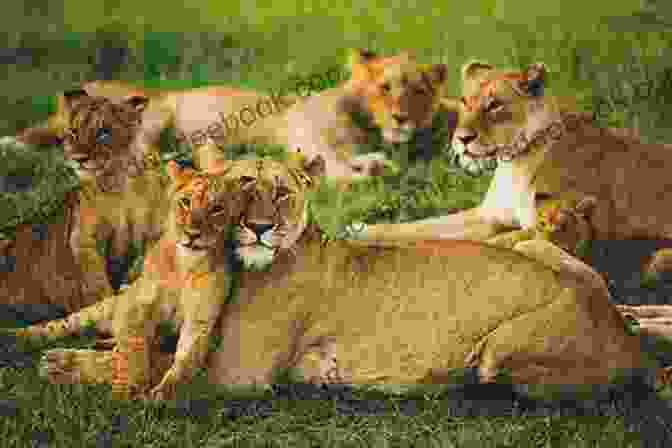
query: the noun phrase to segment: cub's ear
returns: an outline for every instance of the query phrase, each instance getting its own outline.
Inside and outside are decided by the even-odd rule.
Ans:
[[[543,96],[546,79],[547,69],[544,63],[535,63],[529,65],[525,71],[526,81],[521,81],[520,86],[528,95],[535,97]]]
[[[137,95],[124,98],[124,102],[130,105],[134,108],[139,112],[141,112],[145,110],[149,102],[149,98],[145,96]]]
[[[69,109],[71,109],[77,104],[85,98],[89,97],[88,93],[84,89],[78,88],[80,89],[76,89],[70,90],[63,92],[62,99],[62,105]]]
[[[310,176],[314,178],[318,178],[324,176],[326,173],[326,162],[324,158],[320,153],[310,160],[306,157],[303,162],[304,171]]]
[[[468,80],[480,75],[483,72],[489,71],[494,69],[493,65],[477,60],[473,60],[463,65],[461,71],[462,80]]]

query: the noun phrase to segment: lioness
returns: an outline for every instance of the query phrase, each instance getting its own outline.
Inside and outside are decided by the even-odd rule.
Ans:
[[[207,352],[208,338],[222,306],[229,296],[234,259],[239,259],[247,269],[266,263],[275,251],[293,248],[305,225],[306,204],[303,192],[313,181],[310,174],[324,174],[324,160],[319,157],[309,161],[302,157],[292,158],[284,165],[262,160],[246,160],[218,164],[217,168],[203,174],[189,168],[180,168],[172,160],[167,168],[172,179],[170,216],[166,225],[168,229],[156,246],[152,247],[145,258],[143,275],[122,294],[110,297],[63,319],[35,325],[12,332],[18,336],[56,338],[77,333],[89,322],[102,334],[114,336],[100,344],[116,346],[114,352],[91,350],[49,350],[42,359],[42,371],[54,383],[91,382],[106,382],[115,384],[115,396],[124,397],[138,391],[144,386],[155,386],[149,395],[158,398],[175,383],[184,380],[201,365]],[[158,323],[171,320],[181,330],[177,353],[169,370],[164,369],[172,363],[155,350],[153,343]],[[228,230],[233,222],[239,226],[238,247],[229,246],[233,234]],[[264,181],[271,180],[273,184],[261,183],[257,173],[264,171]],[[261,249],[256,247],[258,238],[263,244]]]
[[[381,129],[384,140],[391,143],[407,142],[418,131],[429,128],[438,106],[445,80],[446,65],[419,66],[407,52],[393,57],[381,57],[367,50],[352,50],[350,57],[351,78],[339,85],[304,99],[296,95],[267,95],[253,90],[219,86],[212,86],[183,90],[171,90],[145,89],[115,81],[96,81],[83,84],[82,89],[92,96],[105,96],[118,101],[129,96],[144,96],[150,99],[136,143],[145,152],[153,152],[157,149],[160,135],[165,128],[174,127],[178,135],[193,145],[195,166],[206,168],[210,163],[224,157],[219,147],[229,144],[252,143],[278,144],[293,149],[299,146],[310,158],[320,154],[327,162],[329,177],[348,180],[381,173],[385,157],[380,153],[356,156],[356,146],[367,142],[368,136],[351,117],[357,113],[370,116],[372,124]],[[243,110],[259,117],[248,126],[241,123]],[[31,133],[44,139],[44,130],[23,132],[29,140]],[[60,127],[58,114],[51,119],[52,127]]]
[[[459,112],[458,126],[453,136],[453,144],[461,147],[464,154],[472,158],[497,157],[500,162],[484,199],[478,207],[458,213],[409,223],[368,226],[360,237],[376,239],[421,238],[426,237],[486,239],[507,230],[534,227],[537,203],[569,194],[575,196],[593,196],[597,200],[590,219],[597,239],[664,238],[672,237],[672,220],[663,204],[672,199],[672,180],[665,173],[672,165],[672,155],[664,145],[644,144],[632,137],[597,127],[590,118],[567,110],[566,102],[544,95],[543,88],[546,71],[543,64],[533,64],[522,72],[499,71],[490,65],[473,61],[462,68],[463,98],[446,104]]]
[[[324,242],[315,224],[309,224],[305,201],[297,195],[273,206],[277,198],[287,198],[286,185],[296,185],[297,173],[279,162],[259,161],[235,162],[227,172],[224,183],[237,186],[238,196],[233,203],[233,222],[244,223],[238,239],[245,247],[240,253],[244,258],[270,264],[267,272],[242,271],[235,301],[222,309],[221,334],[224,345],[207,360],[210,382],[218,384],[269,384],[275,374],[290,369],[307,381],[361,384],[391,384],[446,383],[448,369],[477,366],[482,381],[492,381],[501,369],[510,369],[515,382],[570,384],[605,382],[614,371],[640,366],[639,339],[626,334],[622,319],[610,303],[606,287],[594,285],[567,271],[556,272],[545,265],[510,250],[467,241],[415,241],[404,247],[337,241]],[[98,352],[94,358],[81,351],[71,357],[63,350],[48,352],[46,362],[54,376],[69,381],[112,381],[115,368],[111,352]],[[269,255],[267,231],[288,217],[294,222],[290,246],[279,244],[277,253]],[[149,369],[132,354],[121,354],[131,382]],[[198,327],[182,326],[176,361],[185,369],[193,367],[184,356],[182,337],[189,341]],[[194,219],[204,213],[192,200],[190,233],[205,232],[208,222]],[[172,376],[155,391],[154,398],[170,397],[178,376]],[[66,334],[61,325],[51,324],[49,334]],[[23,334],[44,333],[36,327],[29,327]],[[81,316],[68,318],[71,323],[82,322]],[[307,192],[311,183],[301,183]]]

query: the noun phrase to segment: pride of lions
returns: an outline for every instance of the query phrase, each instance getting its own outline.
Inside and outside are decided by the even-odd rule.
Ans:
[[[353,50],[349,58],[350,79],[309,98],[287,97],[281,110],[233,133],[210,137],[192,151],[194,170],[211,170],[223,163],[222,145],[241,143],[272,143],[300,149],[308,161],[318,158],[326,163],[323,177],[335,179],[345,187],[360,179],[383,174],[389,162],[383,154],[358,155],[358,149],[370,136],[352,116],[362,113],[387,143],[412,145],[416,134],[428,131],[438,111],[448,113],[452,144],[466,167],[497,159],[495,175],[481,204],[473,209],[412,222],[364,226],[335,247],[343,263],[326,268],[316,278],[294,274],[292,282],[278,282],[276,269],[252,275],[256,282],[292,288],[288,309],[300,302],[318,322],[306,330],[318,349],[314,369],[308,358],[291,365],[306,366],[304,379],[328,382],[387,384],[391,382],[442,383],[447,369],[477,365],[482,382],[492,381],[500,369],[508,370],[514,379],[545,384],[581,384],[607,381],[617,371],[643,369],[665,383],[671,372],[651,365],[641,351],[638,337],[630,334],[623,315],[637,317],[642,331],[671,336],[661,317],[672,315],[665,307],[646,309],[614,306],[603,278],[573,250],[581,239],[672,238],[672,177],[672,154],[667,146],[642,143],[630,133],[600,127],[587,115],[572,108],[572,101],[550,95],[545,88],[547,66],[538,62],[520,70],[503,70],[481,61],[468,62],[461,67],[461,97],[446,96],[448,65],[419,63],[408,51],[386,58],[365,50]],[[24,131],[16,139],[33,144],[63,142],[67,155],[80,164],[80,177],[92,171],[89,165],[115,169],[109,162],[131,155],[138,161],[157,153],[160,132],[171,126],[184,135],[207,129],[220,119],[268,97],[264,92],[219,86],[182,90],[149,90],[121,82],[95,81],[59,96],[59,111],[44,124]],[[243,287],[249,303],[238,305],[222,315],[224,342],[210,362],[210,378],[219,383],[270,383],[269,363],[283,351],[268,338],[286,339],[277,333],[293,328],[289,313],[280,317],[286,294],[267,286]],[[108,116],[98,116],[98,127],[86,135],[76,112],[90,97],[134,108],[141,116],[127,126],[132,135],[117,129]],[[373,253],[391,248],[455,261],[417,264],[419,269],[439,269],[443,274],[424,280],[393,269],[415,269],[398,257],[384,265],[393,271],[375,270]],[[328,297],[317,294],[295,301],[294,295],[310,294],[320,282],[337,278],[341,286],[321,289]],[[383,293],[360,288],[357,274],[369,269],[379,277],[366,281]],[[268,319],[250,323],[246,306]],[[99,285],[98,300],[120,285]],[[665,266],[665,252],[652,254],[657,266]],[[441,275],[451,296],[442,296]],[[387,305],[367,305],[367,298]],[[451,337],[438,330],[449,327]],[[252,342],[265,334],[268,340]],[[122,145],[114,142],[123,133]]]

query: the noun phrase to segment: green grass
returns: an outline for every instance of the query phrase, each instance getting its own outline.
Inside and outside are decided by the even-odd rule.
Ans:
[[[271,398],[268,394],[243,394],[211,387],[200,373],[191,385],[178,390],[179,400],[161,405],[111,401],[107,386],[51,385],[40,378],[34,368],[16,370],[7,368],[0,370],[0,396],[13,400],[17,406],[16,414],[0,420],[0,437],[7,448],[29,446],[29,441],[45,433],[49,435],[50,447],[93,446],[100,434],[112,431],[120,415],[125,423],[122,430],[112,435],[114,446],[201,447],[238,446],[273,446],[284,447],[307,446],[451,446],[497,447],[576,446],[638,447],[639,435],[626,432],[622,419],[617,416],[570,418],[551,415],[547,417],[484,417],[468,418],[452,416],[441,394],[412,395],[410,399],[418,409],[416,415],[404,415],[400,411],[403,398],[372,391],[355,392],[354,398],[382,400],[386,414],[377,416],[350,416],[339,414],[331,401],[273,399],[273,415],[266,417],[244,416],[234,419],[227,415],[228,400],[250,398]],[[91,340],[70,338],[47,347],[59,346],[88,347]],[[36,359],[40,352],[27,343],[22,349]],[[192,414],[185,410],[185,400],[192,400]]]

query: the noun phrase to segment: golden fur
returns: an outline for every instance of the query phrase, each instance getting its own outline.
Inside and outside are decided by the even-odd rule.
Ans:
[[[672,218],[661,204],[672,198],[672,180],[665,173],[672,165],[672,156],[665,145],[644,144],[634,138],[612,130],[598,128],[586,115],[572,112],[571,102],[543,94],[544,64],[534,64],[522,72],[500,71],[487,64],[473,61],[463,67],[463,99],[455,101],[444,100],[444,104],[459,112],[458,125],[453,138],[453,145],[463,148],[464,153],[473,158],[496,157],[501,159],[484,200],[478,207],[458,213],[404,224],[370,226],[361,234],[362,238],[383,239],[435,237],[485,240],[507,230],[531,228],[535,226],[537,201],[567,196],[595,196],[596,202],[590,222],[598,239],[649,238],[668,238],[672,233]]]
[[[112,293],[112,289],[118,289],[128,265],[128,250],[131,242],[140,245],[149,245],[157,241],[163,231],[161,227],[166,218],[168,205],[165,190],[165,180],[159,172],[159,153],[142,153],[132,144],[142,125],[144,111],[148,101],[145,96],[131,96],[118,102],[99,97],[90,97],[83,89],[64,93],[58,117],[60,132],[66,158],[75,162],[81,185],[80,199],[70,243],[76,259],[82,270],[84,303],[89,304]],[[22,140],[31,143],[47,143],[50,136],[38,128],[23,133]],[[110,256],[106,261],[97,253],[96,244],[101,240],[110,246]],[[112,276],[108,278],[107,267],[109,263]]]
[[[58,338],[78,332],[86,322],[91,322],[100,333],[114,336],[113,340],[104,343],[116,345],[114,353],[92,350],[52,350],[47,352],[43,361],[44,372],[53,383],[85,382],[112,382],[121,397],[140,392],[149,385],[155,386],[150,395],[158,398],[170,393],[170,387],[187,377],[202,363],[207,349],[208,338],[222,305],[230,295],[231,263],[226,245],[233,236],[227,233],[227,226],[237,225],[236,258],[249,268],[262,267],[273,260],[274,252],[292,249],[306,224],[305,190],[314,186],[313,177],[324,173],[324,161],[319,157],[310,161],[299,155],[285,164],[266,160],[245,160],[220,164],[205,174],[189,169],[178,169],[173,161],[168,166],[173,182],[171,193],[172,210],[167,231],[156,246],[151,249],[145,259],[143,276],[120,295],[114,296],[60,320],[32,326],[15,332],[19,336]],[[164,366],[170,363],[152,347],[157,324],[163,321],[173,321],[180,332],[178,351],[168,372],[151,366],[156,362]]]
[[[181,90],[146,89],[116,81],[96,81],[83,84],[81,88],[93,96],[104,96],[119,102],[131,96],[143,96],[150,99],[136,143],[145,152],[151,153],[158,150],[159,137],[163,129],[173,126],[180,137],[192,143],[195,166],[204,168],[224,157],[219,147],[229,144],[250,143],[278,144],[293,149],[299,146],[308,157],[321,156],[327,161],[327,176],[345,180],[381,174],[384,164],[384,156],[380,153],[357,156],[357,147],[368,141],[367,133],[351,120],[353,112],[368,115],[374,125],[381,129],[384,140],[393,143],[408,141],[415,132],[429,127],[439,104],[445,80],[446,67],[440,64],[421,68],[407,52],[393,57],[380,57],[369,51],[353,49],[350,59],[351,78],[342,84],[305,98],[295,94],[267,95],[257,91],[221,86],[212,86]],[[246,108],[256,114],[256,119],[248,126],[241,124],[238,115]],[[51,118],[52,126],[60,127],[58,115]]]
[[[293,218],[290,244],[280,244],[267,272],[241,271],[236,300],[215,313],[213,303],[222,303],[224,284],[217,290],[190,283],[181,293],[197,295],[188,308],[204,313],[199,325],[182,324],[175,362],[150,395],[155,398],[171,397],[175,383],[186,380],[202,361],[204,335],[210,332],[213,316],[220,315],[223,346],[206,361],[211,384],[267,384],[285,370],[294,371],[303,379],[315,382],[391,385],[434,384],[449,382],[449,370],[469,366],[477,367],[482,381],[493,381],[500,369],[512,369],[513,381],[558,384],[588,384],[607,381],[613,369],[638,367],[641,361],[638,340],[625,334],[622,320],[609,302],[607,289],[564,271],[556,272],[547,266],[509,250],[466,241],[407,241],[407,247],[338,241],[323,242],[318,229],[306,223],[305,201],[284,201],[289,205],[271,210],[265,205],[270,198],[284,196],[278,176],[291,185],[298,180],[281,165],[246,161],[248,168],[226,170],[218,182],[235,186],[231,191],[239,192],[220,204],[233,221],[262,234],[246,242],[245,257],[273,241],[263,236],[280,213]],[[153,375],[151,365],[135,354],[148,351],[144,335],[131,332],[114,355],[100,351],[93,362],[88,351],[76,357],[63,350],[49,353],[54,376],[64,371],[68,382],[94,378],[93,371],[101,372],[104,379],[132,385],[144,375]],[[137,329],[159,318],[137,312],[124,314],[125,324]],[[110,369],[114,358],[129,372],[126,378],[110,378],[105,367]],[[192,211],[188,236],[207,229],[207,221],[193,222],[201,214]],[[194,351],[186,351],[182,338],[193,343]],[[169,278],[179,278],[169,269],[159,267]],[[145,314],[154,307],[141,307]]]

